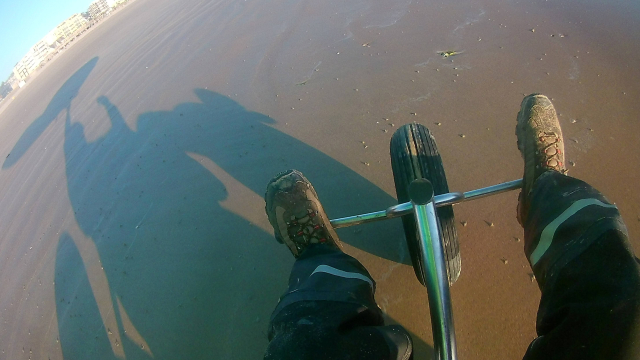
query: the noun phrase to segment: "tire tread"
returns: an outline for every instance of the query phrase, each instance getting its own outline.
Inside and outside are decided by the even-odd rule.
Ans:
[[[434,138],[426,127],[420,124],[412,123],[403,126],[396,131],[391,139],[390,148],[391,161],[397,195],[399,203],[410,201],[408,193],[409,184],[414,180],[420,178],[425,178],[431,181],[436,195],[449,192],[443,165]],[[461,267],[461,261],[453,208],[452,206],[445,206],[437,209],[438,219],[440,224],[445,258],[447,262],[447,272],[450,286],[459,278]],[[417,279],[424,285],[422,270],[423,266],[420,262],[418,243],[419,237],[413,215],[407,215],[402,218],[408,245]]]

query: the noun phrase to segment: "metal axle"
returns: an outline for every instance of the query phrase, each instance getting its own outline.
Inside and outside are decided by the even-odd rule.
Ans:
[[[455,192],[438,195],[434,197],[434,206],[438,207],[457,204],[463,202],[522,188],[522,179],[520,179],[474,190],[468,191],[463,193],[459,192]],[[358,215],[351,216],[330,220],[331,225],[336,229],[346,227],[377,221],[399,217],[410,214],[414,211],[412,202],[407,202],[393,206],[384,210]]]

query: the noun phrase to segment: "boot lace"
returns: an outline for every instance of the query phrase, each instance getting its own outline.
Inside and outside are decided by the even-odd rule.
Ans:
[[[557,144],[561,141],[558,135],[554,132],[543,132],[538,135],[538,138],[541,144],[546,144],[536,153],[543,155],[545,167],[559,171],[564,166],[560,160],[561,151]]]
[[[291,216],[290,220],[286,223],[289,236],[296,242],[305,244],[310,243],[326,243],[327,238],[324,224],[318,223],[318,212],[311,209],[307,209],[307,214],[301,217]]]

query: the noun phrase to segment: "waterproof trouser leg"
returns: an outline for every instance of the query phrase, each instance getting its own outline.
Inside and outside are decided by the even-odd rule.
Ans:
[[[325,245],[311,245],[296,261],[291,273],[288,290],[281,298],[271,317],[268,334],[270,342],[264,358],[281,360],[292,359],[300,360],[311,359],[379,359],[406,360],[411,358],[412,342],[408,333],[401,326],[384,326],[382,314],[374,300],[375,282],[367,271],[357,260],[335,248]]]
[[[532,188],[529,215],[525,222],[525,252],[542,293],[537,319],[536,329],[539,336],[529,346],[523,359],[640,359],[640,266],[629,243],[626,228],[616,207],[594,188],[582,181],[554,172],[547,172],[538,179]]]

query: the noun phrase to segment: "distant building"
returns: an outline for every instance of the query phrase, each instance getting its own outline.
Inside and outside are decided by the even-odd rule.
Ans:
[[[14,68],[14,73],[16,77],[20,80],[24,80],[26,78],[43,63],[52,49],[49,46],[45,40],[40,40],[32,47],[22,59],[18,62]]]
[[[107,15],[109,15],[111,8],[107,2],[107,0],[97,0],[90,4],[88,11],[92,19],[97,20]]]
[[[51,59],[50,55],[60,43],[66,43],[70,41],[87,28],[89,23],[86,19],[79,14],[75,14],[70,17],[61,23],[41,40],[37,42],[15,66],[13,72],[18,80],[24,80],[42,64]]]
[[[6,83],[10,84],[14,89],[17,88],[19,80],[16,78],[14,73],[12,72],[8,78],[5,82]]]
[[[13,89],[13,87],[7,82],[2,82],[2,83],[0,86],[0,98],[5,98]]]
[[[27,78],[31,72],[24,58],[23,57],[15,66],[13,72],[15,76],[18,80],[22,80]],[[24,56],[27,57],[28,55]]]
[[[38,42],[32,47],[33,51],[34,58],[37,63],[35,66],[39,65],[41,61],[43,61],[51,50],[51,49],[45,40],[43,39]]]
[[[55,40],[66,39],[70,40],[88,27],[89,23],[81,14],[75,14],[70,17],[57,26],[53,31],[54,36]]]

